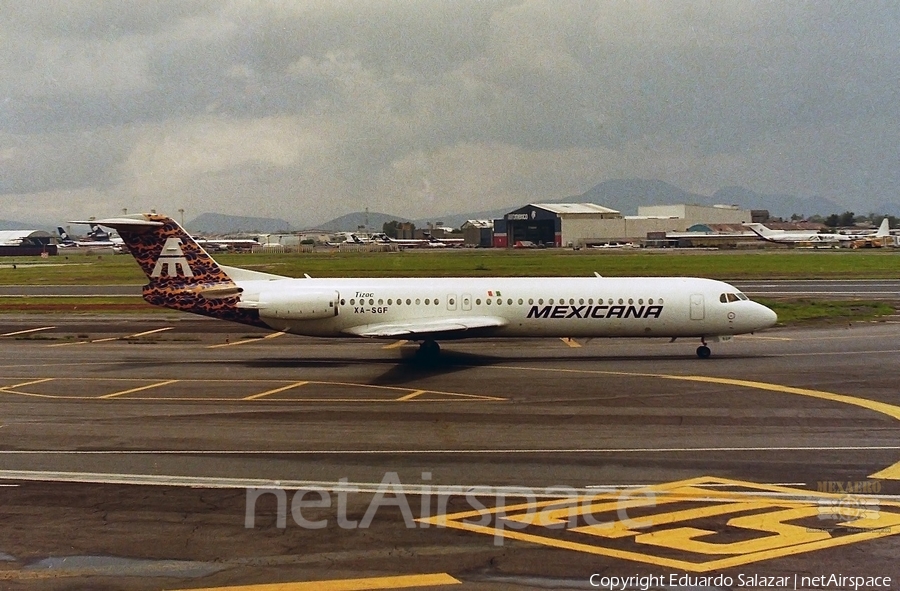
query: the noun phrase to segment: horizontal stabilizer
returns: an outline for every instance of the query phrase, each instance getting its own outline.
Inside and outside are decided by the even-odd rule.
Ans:
[[[98,220],[84,221],[70,221],[70,223],[100,225],[117,229],[123,228],[128,229],[159,227],[164,225],[161,221],[146,220],[143,215],[132,217],[110,218]]]
[[[218,299],[230,297],[241,294],[243,289],[233,284],[219,284],[221,285],[203,286],[195,288],[189,290],[207,299]]]

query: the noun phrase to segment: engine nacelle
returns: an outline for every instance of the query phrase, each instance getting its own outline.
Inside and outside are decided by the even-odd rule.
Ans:
[[[237,306],[241,308],[259,309],[260,318],[286,319],[293,320],[308,320],[329,318],[338,315],[339,293],[333,290],[278,290],[245,296]]]

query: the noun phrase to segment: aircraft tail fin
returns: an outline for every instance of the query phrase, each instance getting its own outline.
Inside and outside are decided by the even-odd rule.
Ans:
[[[57,227],[57,230],[61,240],[64,242],[68,242],[72,240],[71,239],[65,230],[60,226],[61,227]]]
[[[262,325],[256,310],[245,310],[237,307],[242,290],[203,248],[171,218],[155,214],[140,214],[131,216],[98,220],[94,223],[116,230],[127,248],[150,281],[143,289],[143,297],[148,303],[173,309],[255,325]]]
[[[752,231],[761,237],[765,238],[770,236],[774,234],[774,233],[771,229],[760,223],[749,223],[751,224],[746,224]]]
[[[886,216],[880,225],[880,226],[875,235],[876,237],[881,238],[885,237],[890,236],[889,220]]]

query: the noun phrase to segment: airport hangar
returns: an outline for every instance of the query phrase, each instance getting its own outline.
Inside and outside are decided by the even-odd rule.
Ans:
[[[28,256],[57,255],[57,248],[54,236],[45,231],[35,230],[5,230],[0,232],[0,256]]]
[[[515,210],[494,221],[493,236],[493,247],[513,247],[518,243],[530,243],[547,246],[571,246],[578,247],[619,242],[631,242],[647,240],[648,235],[672,232],[686,232],[690,227],[700,224],[743,224],[753,222],[755,217],[765,216],[767,212],[754,212],[731,205],[702,206],[685,204],[673,205],[639,206],[637,216],[624,216],[618,211],[591,203],[533,203]]]

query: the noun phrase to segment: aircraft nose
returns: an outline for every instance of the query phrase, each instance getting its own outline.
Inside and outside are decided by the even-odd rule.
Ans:
[[[758,328],[768,328],[775,325],[778,319],[777,314],[772,310],[767,307],[757,303],[756,313],[754,315],[758,323]]]

